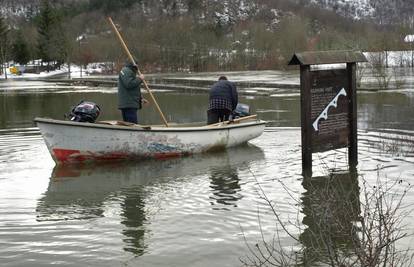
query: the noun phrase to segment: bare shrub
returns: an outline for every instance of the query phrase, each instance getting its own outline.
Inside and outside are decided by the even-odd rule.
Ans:
[[[378,53],[373,53],[369,54],[368,59],[369,63],[368,65],[371,70],[374,77],[380,90],[388,89],[392,86],[397,89],[403,88],[406,83],[405,78],[399,74],[396,67],[392,67],[391,69],[386,67],[387,64],[385,59],[388,55],[381,52],[376,52]]]
[[[403,183],[403,180],[381,182],[378,178],[375,185],[370,185],[365,181],[363,181],[362,204],[362,216],[356,227],[358,239],[354,240],[354,253],[357,258],[353,261],[348,262],[351,264],[357,263],[361,266],[410,266],[413,261],[413,255],[409,250],[403,251],[398,249],[396,245],[397,241],[407,236],[403,222],[403,218],[409,215],[411,211],[402,205],[402,201],[411,185],[409,185],[401,191],[398,185]]]
[[[378,151],[379,155],[389,155],[399,157],[404,157],[414,153],[414,137],[406,135],[401,135],[397,137],[392,137],[386,132],[380,134],[378,139],[373,145]]]
[[[285,222],[281,220],[276,204],[268,198],[259,183],[260,197],[268,204],[274,214],[278,227],[276,232],[271,240],[267,239],[262,232],[261,241],[253,246],[247,245],[251,254],[241,261],[246,266],[334,266],[340,267],[363,266],[369,267],[386,266],[411,266],[414,254],[409,250],[400,250],[397,242],[407,236],[402,220],[411,213],[410,207],[404,206],[402,202],[411,186],[402,180],[390,181],[385,178],[381,179],[378,172],[377,180],[373,185],[368,183],[364,178],[354,173],[332,173],[327,176],[307,178],[303,180],[303,186],[306,190],[302,195],[300,202],[302,207],[303,218],[302,222]],[[280,242],[280,234],[279,229],[290,236],[301,248],[296,250],[286,250]],[[291,226],[300,230],[299,236],[290,232]],[[279,181],[289,194],[289,190]],[[358,186],[360,178],[362,187]]]
[[[406,81],[400,74],[397,70],[399,69],[395,67],[392,68],[393,72],[394,84],[396,89],[401,89],[406,85]]]
[[[380,90],[389,88],[390,82],[392,77],[388,74],[387,69],[385,66],[384,57],[383,59],[382,53],[371,53],[369,56],[369,61],[372,72],[377,82],[377,84]]]
[[[365,75],[366,69],[362,64],[357,64],[359,65],[356,69],[356,82],[357,88],[360,88],[362,84],[362,80]]]

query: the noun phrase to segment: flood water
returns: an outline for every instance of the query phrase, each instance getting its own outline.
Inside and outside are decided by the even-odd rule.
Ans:
[[[363,179],[373,186],[379,177],[384,182],[401,181],[394,190],[396,194],[401,194],[408,184],[414,184],[414,90],[358,94],[358,128],[359,163],[356,177],[347,171],[347,149],[314,154],[314,173],[312,181],[305,181],[301,175],[300,117],[299,96],[297,91],[275,97],[241,97],[240,102],[250,105],[251,111],[269,123],[263,135],[243,146],[221,152],[159,161],[123,162],[77,166],[56,166],[33,122],[34,117],[50,117],[60,119],[81,99],[98,102],[103,111],[99,120],[121,119],[116,107],[116,92],[114,88],[84,87],[68,87],[39,82],[0,81],[0,266],[46,266],[52,264],[67,266],[242,266],[253,254],[248,248],[266,241],[271,242],[279,228],[275,216],[262,196],[261,189],[273,203],[281,221],[288,226],[289,231],[301,240],[308,257],[314,249],[312,233],[331,234],[328,230],[316,230],[319,217],[327,201],[326,190],[331,187],[339,190],[333,205],[332,216],[350,226],[358,217]],[[169,121],[180,122],[205,121],[208,95],[167,92],[156,92],[155,96]],[[159,117],[152,107],[147,107],[139,115],[142,124],[161,123]],[[277,238],[286,251],[297,251],[301,246],[282,231]],[[414,234],[413,214],[404,218],[407,233]],[[344,236],[334,240],[346,250],[351,241]],[[405,204],[414,203],[414,192],[410,190],[404,200]],[[402,240],[400,246],[405,248],[414,243],[412,236]],[[323,260],[324,255],[314,255],[313,261]]]

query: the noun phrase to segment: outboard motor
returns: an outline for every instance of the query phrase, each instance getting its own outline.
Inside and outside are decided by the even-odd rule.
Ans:
[[[233,111],[232,115],[232,119],[236,119],[242,117],[249,116],[250,114],[250,110],[249,105],[240,103],[238,103],[235,110]]]
[[[79,104],[72,109],[68,117],[72,121],[81,122],[85,122],[94,123],[99,115],[100,113],[100,108],[96,103],[82,100]]]

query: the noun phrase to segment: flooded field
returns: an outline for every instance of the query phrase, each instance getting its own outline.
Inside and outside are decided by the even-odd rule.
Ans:
[[[259,118],[269,122],[263,135],[247,144],[227,151],[159,161],[125,162],[79,166],[56,166],[33,122],[34,117],[48,117],[61,119],[81,100],[92,100],[102,107],[101,120],[121,119],[116,106],[116,89],[112,88],[63,86],[40,82],[9,81],[0,85],[0,266],[44,266],[52,264],[71,266],[240,266],[253,255],[247,247],[262,243],[262,237],[270,243],[280,226],[262,195],[261,189],[274,204],[280,219],[301,241],[305,251],[314,250],[311,232],[316,232],[319,213],[310,211],[326,204],[326,187],[344,188],[333,203],[335,210],[331,215],[349,226],[360,216],[359,204],[362,198],[363,179],[373,186],[379,177],[383,182],[401,181],[394,189],[397,195],[414,182],[414,90],[362,93],[358,95],[358,128],[359,163],[356,176],[347,171],[347,151],[343,149],[314,155],[314,175],[312,182],[304,181],[301,172],[300,120],[299,93],[295,91],[275,96],[243,96],[239,101],[250,105],[252,113],[257,113]],[[204,121],[206,117],[207,94],[184,94],[176,92],[156,92],[155,96],[168,120],[176,122]],[[161,123],[159,116],[152,107],[148,107],[139,114],[142,124]],[[281,246],[288,251],[297,251],[301,246],[282,231],[278,236]],[[404,218],[407,233],[414,234],[413,214]],[[334,239],[345,251],[350,244],[348,237]],[[405,248],[414,243],[413,237],[407,237],[398,245]],[[413,204],[414,191],[410,190],[404,200],[404,204]],[[343,203],[356,207],[356,212],[342,212],[351,208]],[[314,255],[313,261],[323,260],[324,255]],[[326,230],[320,234],[332,234]]]

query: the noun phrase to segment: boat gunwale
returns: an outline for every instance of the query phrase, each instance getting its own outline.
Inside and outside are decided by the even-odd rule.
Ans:
[[[69,121],[59,120],[48,118],[42,118],[36,117],[33,122],[40,123],[78,127],[95,128],[113,130],[135,131],[150,132],[181,132],[204,131],[218,131],[255,126],[263,125],[267,122],[262,120],[257,120],[238,123],[216,126],[212,127],[208,127],[208,125],[187,127],[155,127],[148,125],[142,125],[142,127],[136,126],[110,125],[106,124],[92,123],[77,122]],[[150,129],[143,128],[150,126]]]

